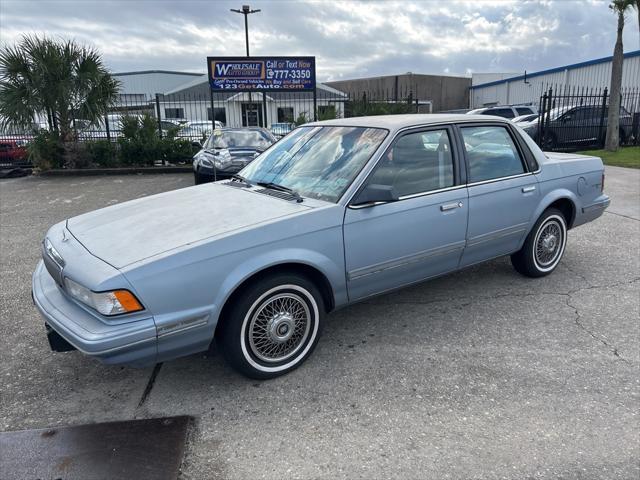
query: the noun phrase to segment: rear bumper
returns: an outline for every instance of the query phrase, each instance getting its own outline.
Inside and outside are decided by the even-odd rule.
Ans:
[[[68,298],[60,289],[45,267],[43,261],[40,261],[33,275],[32,288],[34,304],[44,318],[47,325],[74,348],[105,363],[114,364],[125,364],[135,366],[152,366],[157,360],[157,339],[155,323],[153,317],[141,318],[125,323],[121,322],[107,323],[89,312]]]
[[[604,194],[603,194],[598,197],[593,202],[583,206],[580,210],[579,215],[577,215],[573,227],[581,225],[596,219],[601,216],[610,204],[610,197]]]

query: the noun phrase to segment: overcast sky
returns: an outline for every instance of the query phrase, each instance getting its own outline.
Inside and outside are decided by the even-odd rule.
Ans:
[[[42,33],[69,38],[96,46],[103,54],[108,67],[115,72],[152,69],[163,69],[202,72],[206,70],[206,55],[245,55],[243,16],[229,11],[246,3],[263,11],[249,17],[251,53],[255,55],[316,55],[318,80],[327,80],[409,72],[437,74],[468,75],[472,72],[528,72],[611,55],[615,39],[616,18],[608,8],[608,1],[585,0],[527,1],[466,1],[380,2],[214,1],[108,1],[0,0],[0,42],[14,43],[24,33]],[[636,13],[629,14],[624,39],[625,51],[637,50],[640,45]]]

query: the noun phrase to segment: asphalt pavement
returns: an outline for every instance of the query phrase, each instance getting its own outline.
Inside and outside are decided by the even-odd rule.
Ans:
[[[638,479],[640,468],[640,170],[607,167],[606,190],[612,197],[612,206],[599,220],[569,232],[568,246],[560,266],[551,276],[534,280],[517,275],[506,257],[340,310],[329,316],[318,348],[305,365],[284,377],[264,382],[248,380],[229,369],[218,355],[197,355],[164,364],[157,370],[106,366],[77,353],[50,353],[41,319],[30,299],[30,278],[39,257],[39,245],[48,227],[65,218],[118,202],[191,185],[194,177],[182,174],[49,178],[32,177],[0,180],[0,427],[4,431],[187,414],[196,417],[181,470],[183,479],[385,478],[568,479]]]

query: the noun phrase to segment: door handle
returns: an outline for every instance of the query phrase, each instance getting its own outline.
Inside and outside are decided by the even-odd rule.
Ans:
[[[534,186],[529,186],[527,187],[523,187],[522,189],[522,193],[526,193],[530,192],[535,191],[536,187]]]
[[[461,202],[456,202],[458,203],[454,203],[442,205],[440,207],[441,211],[447,211],[452,210],[457,208],[461,208],[463,205],[463,203]]]

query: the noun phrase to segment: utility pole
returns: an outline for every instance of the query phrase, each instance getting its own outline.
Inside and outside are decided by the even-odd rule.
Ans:
[[[262,10],[258,9],[252,10],[249,5],[243,5],[241,9],[230,9],[231,12],[239,13],[244,15],[245,32],[246,46],[246,56],[249,57],[250,55],[249,45],[248,22],[248,15],[251,14],[260,12]],[[250,108],[252,105],[251,92],[249,92],[249,102]],[[256,110],[256,117],[258,114]]]

